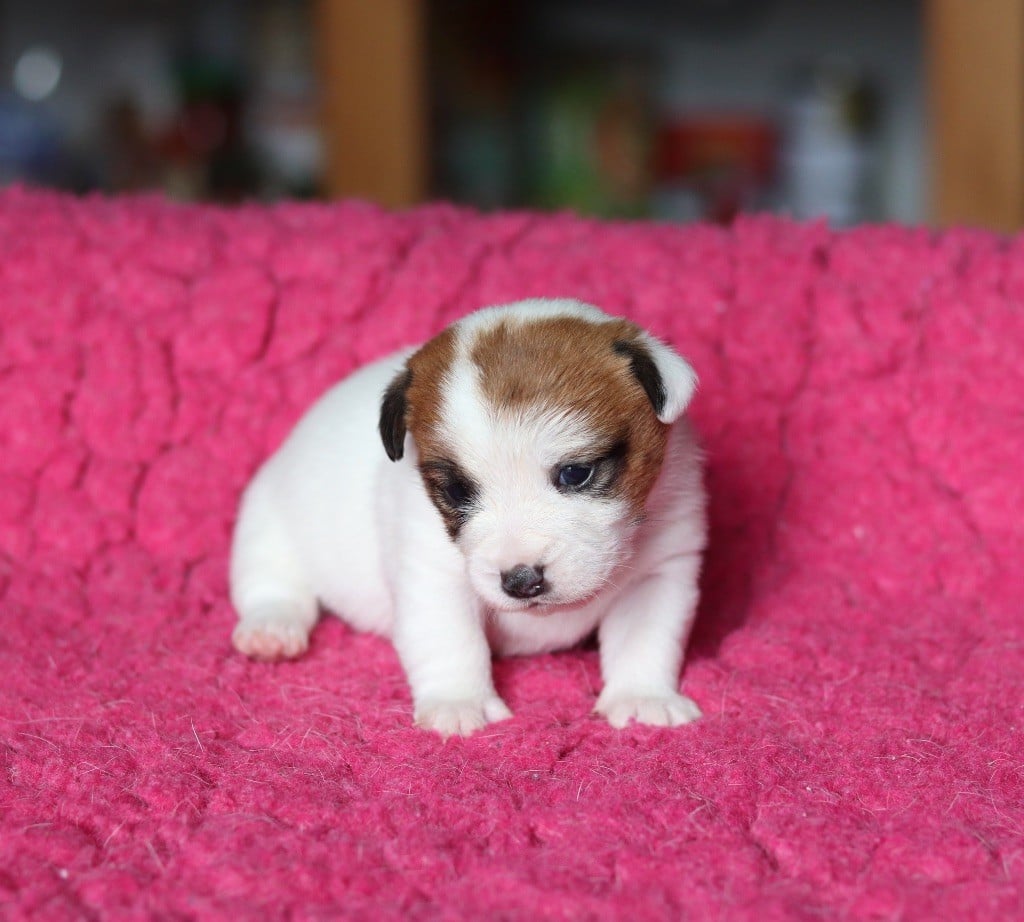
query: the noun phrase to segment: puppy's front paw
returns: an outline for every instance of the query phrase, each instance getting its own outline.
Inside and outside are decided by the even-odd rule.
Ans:
[[[510,718],[512,713],[502,700],[497,695],[485,698],[448,699],[427,699],[418,703],[415,709],[415,724],[420,728],[434,731],[446,738],[453,735],[467,736],[490,723]]]
[[[605,690],[598,699],[594,710],[603,715],[614,728],[624,728],[632,719],[638,723],[659,726],[673,727],[692,722],[701,716],[701,711],[695,702],[688,697],[674,692],[659,694],[620,692],[609,692]]]
[[[254,659],[268,661],[295,658],[303,654],[308,649],[308,632],[303,625],[284,619],[269,619],[243,620],[236,627],[232,635],[233,646],[240,652]]]

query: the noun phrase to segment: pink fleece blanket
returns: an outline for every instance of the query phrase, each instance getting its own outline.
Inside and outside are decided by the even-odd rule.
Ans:
[[[1024,239],[882,227],[844,233],[767,218],[744,219],[731,229],[593,223],[564,216],[478,215],[436,206],[394,216],[362,204],[214,209],[142,200],[86,201],[15,189],[0,196],[0,910],[3,918],[466,918],[995,919],[1024,916],[1024,579]],[[273,667],[249,662],[232,652],[225,571],[232,514],[248,475],[322,389],[360,363],[436,332],[445,322],[481,305],[537,295],[578,296],[647,325],[690,357],[703,382],[692,412],[708,449],[713,528],[701,610],[683,681],[707,716],[689,728],[613,730],[590,713],[599,676],[594,650],[498,662],[495,681],[517,716],[469,739],[443,741],[410,726],[410,698],[391,646],[327,620],[303,660]]]

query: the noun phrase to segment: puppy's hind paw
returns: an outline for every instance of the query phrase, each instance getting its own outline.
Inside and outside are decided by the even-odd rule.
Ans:
[[[295,658],[302,655],[308,648],[308,631],[304,626],[285,619],[260,619],[258,620],[242,620],[236,627],[232,635],[232,643],[238,651],[251,658],[262,661],[273,661]]]
[[[622,729],[632,720],[642,724],[657,726],[674,727],[689,723],[701,717],[701,711],[695,702],[688,697],[674,692],[667,692],[662,694],[638,693],[609,693],[606,689],[598,699],[594,710],[603,715],[614,728]]]
[[[482,728],[488,724],[510,718],[512,713],[500,697],[494,696],[483,698],[451,699],[426,699],[416,705],[415,712],[415,724],[420,728],[436,732],[446,738],[453,735],[466,736]]]

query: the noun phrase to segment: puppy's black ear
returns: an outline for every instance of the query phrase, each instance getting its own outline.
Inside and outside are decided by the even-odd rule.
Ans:
[[[387,454],[390,460],[397,461],[403,457],[406,428],[407,393],[412,377],[411,372],[404,368],[391,382],[383,395],[379,423],[379,431]]]
[[[631,372],[645,392],[659,420],[664,423],[673,423],[685,409],[694,393],[697,383],[696,375],[690,365],[672,349],[649,334],[641,331],[636,339],[627,339],[616,341],[613,347],[616,352],[629,360]]]
[[[629,358],[631,371],[646,393],[656,414],[660,415],[663,411],[667,395],[662,377],[651,355],[643,345],[635,341],[620,341],[615,342],[613,349],[619,354]]]

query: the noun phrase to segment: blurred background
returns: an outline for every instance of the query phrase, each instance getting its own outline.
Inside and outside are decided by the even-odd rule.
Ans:
[[[1024,0],[204,0],[0,0],[0,184],[22,181],[80,191],[161,190],[177,198],[228,201],[257,198],[365,196],[394,207],[441,197],[487,209],[512,207],[569,208],[591,215],[728,222],[741,210],[768,210],[828,219],[837,226],[880,220],[972,224],[1010,231],[1024,224]]]

